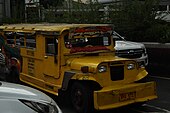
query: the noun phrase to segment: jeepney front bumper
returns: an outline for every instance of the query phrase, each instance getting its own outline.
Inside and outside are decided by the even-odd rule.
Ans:
[[[129,84],[122,86],[114,86],[105,87],[102,89],[98,91],[94,91],[94,105],[95,109],[99,110],[110,109],[119,107],[127,105],[134,103],[141,102],[149,101],[150,100],[155,99],[157,98],[156,89],[156,83],[154,82],[149,82],[145,83],[137,83]]]

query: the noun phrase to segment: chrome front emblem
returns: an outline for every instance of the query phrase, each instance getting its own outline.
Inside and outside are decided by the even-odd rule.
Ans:
[[[134,53],[134,50],[130,50],[129,49],[128,54],[133,53]]]
[[[131,53],[132,53],[135,51],[133,50],[128,51]]]

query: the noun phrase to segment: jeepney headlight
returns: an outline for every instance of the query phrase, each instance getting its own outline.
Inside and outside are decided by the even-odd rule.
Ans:
[[[98,69],[99,74],[100,73],[108,71],[107,70],[107,66],[101,65],[103,66],[99,66]]]
[[[135,68],[135,64],[131,63],[127,65],[127,69],[130,70],[134,69]]]

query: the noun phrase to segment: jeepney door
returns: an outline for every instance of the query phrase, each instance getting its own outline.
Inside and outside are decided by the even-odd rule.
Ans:
[[[45,42],[45,53],[43,66],[44,68],[43,72],[45,79],[50,77],[59,78],[59,73],[58,68],[59,70],[58,65],[58,58],[57,60],[58,52],[58,41],[55,37],[51,38],[52,37],[46,37]]]

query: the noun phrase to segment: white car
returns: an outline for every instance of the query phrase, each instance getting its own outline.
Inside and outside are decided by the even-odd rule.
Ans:
[[[35,89],[25,86],[17,84],[9,83],[0,81],[0,113],[62,113],[61,109],[58,106],[52,98],[41,92]]]
[[[116,42],[115,46],[116,54],[115,52],[116,56],[126,58],[134,59],[138,62],[140,66],[147,66],[148,64],[148,55],[145,47],[144,44],[130,41],[127,41],[123,38],[125,37],[123,37],[116,32],[114,30],[113,34],[113,38],[114,38]]]

